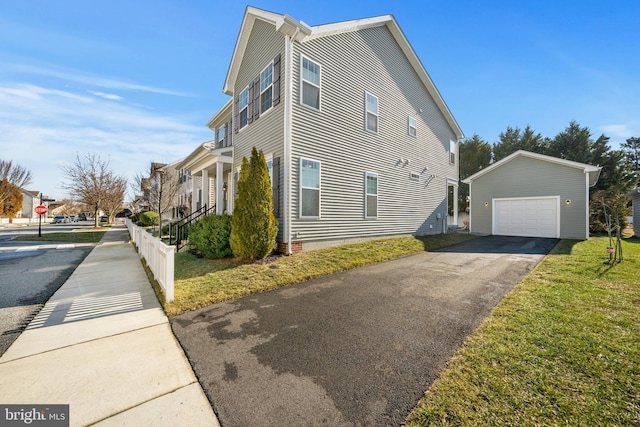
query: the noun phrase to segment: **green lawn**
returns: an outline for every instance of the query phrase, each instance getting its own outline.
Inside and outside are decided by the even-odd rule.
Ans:
[[[427,250],[432,250],[476,237],[468,234],[442,234],[418,238],[410,237],[384,239],[311,251],[287,257],[277,257],[256,263],[244,264],[234,259],[210,260],[199,258],[187,252],[176,254],[175,263],[175,273],[174,302],[164,304],[165,311],[171,316],[219,302],[232,299],[330,274]]]
[[[595,426],[640,426],[640,239],[627,239],[623,244],[625,260],[612,266],[605,264],[608,238],[592,238],[585,242],[561,241],[539,266],[500,303],[490,316],[466,342],[429,390],[410,418],[409,426],[446,425],[478,426],[495,425],[541,426],[546,425]]]
[[[19,236],[13,240],[22,241],[40,241],[55,242],[78,243],[95,243],[99,242],[106,231],[84,231],[80,232],[61,232],[43,233],[40,237],[36,234]]]

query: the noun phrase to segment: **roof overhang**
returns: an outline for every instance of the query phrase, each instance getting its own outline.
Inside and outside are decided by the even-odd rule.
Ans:
[[[203,160],[209,157],[209,151],[215,147],[215,141],[209,141],[201,144],[181,161],[181,162],[176,165],[176,169],[185,169],[193,171]]]
[[[594,186],[599,178],[602,167],[598,166],[595,166],[563,159],[545,155],[521,150],[519,150],[499,161],[492,164],[486,168],[467,178],[462,180],[463,183],[470,184],[476,179],[486,174],[512,160],[519,157],[525,157],[535,159],[578,169],[580,169],[586,174],[588,174],[590,187]]]
[[[214,131],[219,127],[226,122],[231,118],[232,112],[233,98],[230,98],[215,114],[207,123],[207,127]]]
[[[248,6],[245,13],[223,88],[224,93],[232,96],[235,83],[248,41],[254,24],[257,19],[273,24],[279,32],[290,37],[294,40],[302,43],[312,40],[331,35],[355,31],[373,27],[386,26],[418,75],[423,84],[435,102],[457,139],[464,139],[464,134],[452,114],[408,40],[399,26],[393,15],[388,15],[321,25],[310,27],[302,21],[298,21],[288,15],[279,14]]]

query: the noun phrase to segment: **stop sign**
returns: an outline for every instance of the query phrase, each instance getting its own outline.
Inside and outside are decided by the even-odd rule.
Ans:
[[[39,205],[34,208],[36,214],[41,215],[45,214],[47,211],[47,210],[46,206],[42,205]]]

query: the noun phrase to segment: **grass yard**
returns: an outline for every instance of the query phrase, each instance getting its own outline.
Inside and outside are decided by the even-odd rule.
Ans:
[[[287,257],[275,257],[256,263],[244,264],[234,259],[210,260],[199,258],[187,252],[177,254],[175,260],[175,273],[174,302],[164,304],[165,311],[171,316],[219,302],[229,300],[334,273],[450,245],[476,237],[468,234],[442,234],[423,237],[406,237],[385,239],[315,250]]]
[[[602,263],[607,259],[608,238],[596,237],[583,242],[561,241],[539,266],[502,301],[453,358],[409,418],[408,426],[455,425],[469,426],[492,425],[536,426],[541,425],[601,426],[640,426],[640,239],[625,239],[623,246],[625,261],[612,266]]]
[[[29,235],[23,235],[16,238],[13,240],[20,241],[39,241],[56,242],[79,243],[96,243],[100,241],[106,231],[84,231],[80,232],[62,232],[42,233],[41,238],[37,234]]]

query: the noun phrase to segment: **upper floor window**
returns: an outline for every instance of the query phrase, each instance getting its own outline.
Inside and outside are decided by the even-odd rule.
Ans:
[[[316,109],[320,109],[321,70],[321,65],[302,55],[301,66],[302,70],[301,75],[301,103],[308,106]]]
[[[417,120],[414,118],[409,116],[408,121],[408,134],[413,137],[416,137],[417,133]]]
[[[456,145],[455,141],[451,140],[450,139],[449,155],[449,159],[451,164],[455,164],[456,156]]]
[[[365,102],[366,106],[365,121],[365,126],[366,130],[377,133],[378,129],[378,98],[375,96],[365,91]]]
[[[238,104],[238,108],[240,120],[239,121],[239,128],[242,128],[248,124],[248,104],[249,100],[248,91],[248,87],[241,92],[240,92]]]
[[[221,125],[217,130],[217,147],[220,148],[225,146],[225,131],[226,125]]]
[[[260,94],[261,112],[264,112],[271,108],[273,104],[273,65],[271,62],[260,74]]]

